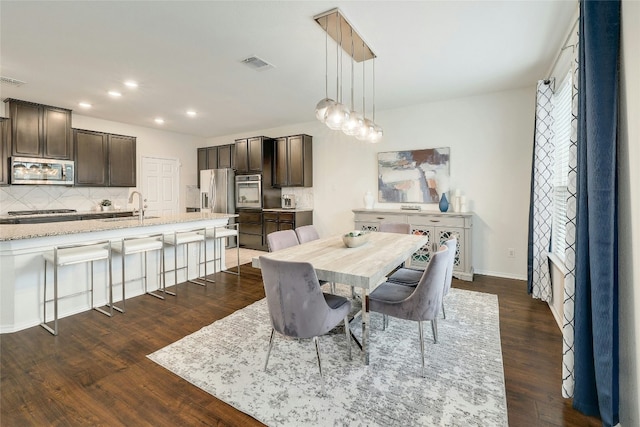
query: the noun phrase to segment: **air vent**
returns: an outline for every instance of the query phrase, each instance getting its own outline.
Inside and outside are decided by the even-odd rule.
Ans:
[[[18,87],[27,83],[22,81],[8,77],[0,76],[0,83]]]
[[[249,67],[257,71],[261,71],[269,69],[274,68],[274,66],[262,59],[255,56],[251,56],[241,61],[243,63]]]

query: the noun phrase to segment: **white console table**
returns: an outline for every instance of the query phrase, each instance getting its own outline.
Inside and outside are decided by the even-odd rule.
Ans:
[[[428,263],[433,252],[437,251],[439,246],[446,240],[453,236],[458,239],[453,275],[460,280],[473,281],[473,271],[471,249],[471,234],[473,213],[444,213],[432,211],[412,211],[384,209],[354,209],[355,229],[361,230],[377,231],[380,223],[387,222],[408,223],[412,234],[421,234],[429,237],[429,243],[414,253],[411,258],[411,265],[415,267],[425,267]]]

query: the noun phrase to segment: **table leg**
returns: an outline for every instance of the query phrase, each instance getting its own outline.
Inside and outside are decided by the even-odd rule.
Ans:
[[[365,365],[369,365],[369,349],[370,345],[369,338],[370,321],[369,314],[369,304],[368,289],[363,287],[362,290],[362,308],[361,312],[362,326],[362,346],[364,362]]]

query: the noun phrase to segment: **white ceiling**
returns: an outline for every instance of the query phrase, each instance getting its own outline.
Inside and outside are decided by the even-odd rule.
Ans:
[[[79,114],[148,127],[158,127],[153,120],[160,115],[166,120],[163,129],[205,137],[211,137],[313,121],[315,104],[325,95],[325,33],[312,16],[338,6],[376,54],[376,111],[380,111],[432,101],[529,86],[546,75],[571,24],[576,7],[575,1],[136,1],[0,1],[0,75],[27,82],[19,87],[1,84],[1,99],[9,97],[68,108]],[[254,54],[275,65],[274,69],[257,72],[240,63],[242,59]],[[329,38],[329,96],[335,98],[335,45]],[[356,68],[356,107],[361,111],[362,83],[361,64]],[[344,61],[344,100],[350,102],[350,62]],[[139,81],[139,89],[129,90],[122,84],[127,78]],[[122,98],[115,100],[106,95],[111,88],[123,91]],[[184,112],[191,107],[199,112],[198,118],[187,118]],[[88,112],[77,106],[81,100],[94,104]],[[367,62],[366,80],[371,83],[371,61]],[[367,111],[371,111],[371,92],[367,93]]]

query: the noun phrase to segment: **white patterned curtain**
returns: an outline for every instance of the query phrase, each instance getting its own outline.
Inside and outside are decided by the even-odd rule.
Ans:
[[[536,110],[530,208],[529,230],[528,277],[528,289],[533,297],[547,302],[551,300],[552,294],[549,263],[547,255],[550,249],[553,207],[553,194],[554,144],[554,134],[553,101],[552,81],[542,80],[537,83]]]
[[[578,67],[578,45],[573,46],[572,71],[572,110],[568,181],[568,192],[566,212],[565,259],[565,267],[567,271],[564,278],[563,321],[562,329],[563,337],[563,371],[562,394],[566,399],[574,396],[574,339],[575,269],[576,205],[577,199],[576,195],[577,169],[577,148],[578,144],[577,137],[579,74]],[[578,35],[575,40],[579,40]]]

